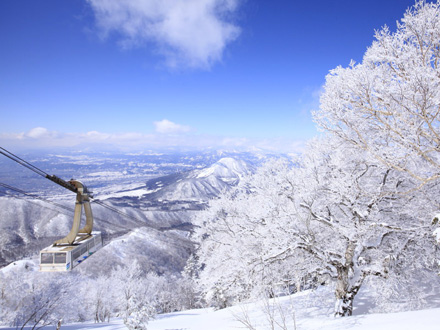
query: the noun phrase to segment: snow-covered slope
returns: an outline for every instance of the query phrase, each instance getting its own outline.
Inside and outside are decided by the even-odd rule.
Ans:
[[[192,243],[183,235],[175,231],[169,231],[163,232],[152,229],[148,227],[142,227],[133,230],[126,234],[113,239],[106,244],[101,250],[94,254],[90,263],[85,262],[81,266],[81,271],[91,274],[104,273],[109,272],[117,265],[123,265],[127,266],[136,261],[141,265],[144,270],[153,271],[158,274],[169,273],[179,273],[183,268],[193,249]]]
[[[55,210],[39,200],[31,199],[32,200],[6,197],[0,197],[0,267],[5,264],[14,260],[18,255],[22,256],[27,255],[36,249],[49,245],[55,236],[59,236],[69,232],[68,217]]]
[[[361,315],[343,318],[336,318],[327,315],[316,315],[309,307],[310,314],[299,318],[293,309],[285,307],[286,327],[284,328],[283,320],[276,305],[274,306],[275,322],[271,322],[269,314],[264,311],[264,305],[256,304],[237,306],[217,311],[207,309],[186,311],[158,316],[156,320],[151,321],[148,325],[149,330],[181,329],[192,330],[218,330],[251,329],[268,330],[272,329],[331,330],[411,330],[419,329],[428,330],[438,330],[438,316],[440,312],[440,308],[397,313]],[[284,306],[288,304],[289,297],[280,301]],[[107,329],[121,329],[116,321],[113,327]],[[249,321],[249,327],[244,326],[247,317]],[[75,329],[74,325],[71,329]]]

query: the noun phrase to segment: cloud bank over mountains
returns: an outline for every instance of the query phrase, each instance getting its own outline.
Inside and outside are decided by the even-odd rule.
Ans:
[[[187,0],[183,1],[169,0],[87,0],[91,7],[96,19],[96,23],[100,36],[105,40],[111,35],[116,35],[119,45],[123,48],[153,47],[153,52],[159,54],[164,57],[166,66],[173,68],[183,67],[208,69],[216,62],[221,61],[225,47],[240,36],[240,28],[233,20],[233,15],[237,12],[241,0]]]
[[[80,150],[84,149],[106,151],[139,151],[151,149],[188,149],[193,150],[211,148],[230,150],[251,151],[263,151],[288,153],[301,152],[306,142],[305,140],[297,140],[285,138],[266,138],[254,139],[242,137],[235,137],[219,136],[195,133],[190,127],[174,123],[165,119],[154,123],[156,132],[152,133],[126,132],[122,133],[107,133],[95,131],[83,132],[64,132],[52,131],[42,127],[35,127],[26,132],[12,133],[0,133],[0,145],[6,148],[32,150],[66,148],[74,150]]]

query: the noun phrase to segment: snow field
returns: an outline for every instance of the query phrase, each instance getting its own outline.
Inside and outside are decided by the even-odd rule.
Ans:
[[[267,330],[275,329],[302,330],[388,330],[414,330],[418,329],[429,330],[439,330],[438,314],[440,316],[440,308],[427,309],[423,310],[383,314],[363,314],[340,318],[334,318],[332,309],[333,293],[329,287],[322,287],[314,291],[309,290],[290,296],[251,303],[241,304],[220,310],[215,310],[211,308],[197,309],[159,315],[148,323],[147,330],[227,330],[244,329]],[[90,322],[62,325],[61,329],[68,330],[97,329],[104,330],[117,330],[126,329],[122,319],[114,318],[108,323],[96,323]],[[359,298],[364,304],[369,302],[368,292],[364,292]],[[48,326],[43,329],[54,330],[55,326]],[[362,308],[354,311],[362,313],[366,310]],[[11,330],[15,328],[0,327],[3,330]]]

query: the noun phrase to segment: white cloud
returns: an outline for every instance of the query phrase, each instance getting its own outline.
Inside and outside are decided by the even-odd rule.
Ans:
[[[49,131],[45,128],[41,127],[37,127],[32,129],[24,135],[26,135],[28,137],[36,139],[44,137],[49,137],[50,135]]]
[[[169,134],[184,133],[188,132],[192,129],[191,128],[187,126],[177,124],[170,121],[166,119],[161,120],[163,121],[158,121],[154,122],[156,132],[164,134]]]
[[[120,45],[125,48],[145,46],[149,42],[156,46],[156,51],[165,56],[166,64],[171,67],[185,67],[208,68],[214,63],[221,60],[225,47],[239,36],[240,28],[231,21],[230,17],[238,9],[239,0],[107,0],[87,0],[94,12],[96,19],[96,23],[103,37],[107,37],[111,32],[116,32],[120,39]]]

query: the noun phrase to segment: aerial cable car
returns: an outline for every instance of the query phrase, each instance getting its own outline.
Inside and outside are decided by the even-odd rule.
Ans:
[[[67,236],[56,241],[52,245],[45,248],[40,252],[40,271],[70,271],[102,247],[102,238],[100,232],[93,232],[93,215],[90,203],[90,198],[93,198],[92,194],[82,182],[73,179],[67,182],[53,175],[51,176],[45,176],[52,181],[76,193],[76,199],[73,222],[71,230]],[[80,229],[82,211],[83,207],[85,211],[86,221],[85,226]]]

